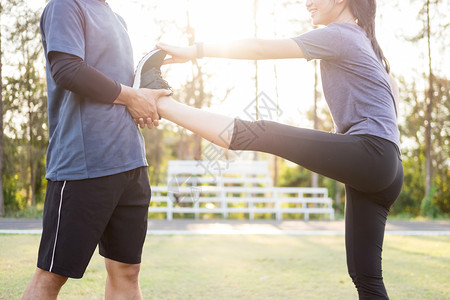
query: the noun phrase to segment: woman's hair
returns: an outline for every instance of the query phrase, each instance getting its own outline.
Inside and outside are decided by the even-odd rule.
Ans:
[[[376,0],[347,0],[347,4],[352,14],[357,19],[357,23],[360,27],[364,29],[367,35],[370,40],[375,53],[382,62],[387,72],[390,73],[390,67],[388,61],[384,55],[382,50],[377,41],[375,33],[376,2]]]

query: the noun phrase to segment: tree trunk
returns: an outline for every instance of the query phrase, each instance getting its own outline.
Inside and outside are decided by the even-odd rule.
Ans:
[[[335,198],[335,202],[337,213],[341,213],[340,209],[341,197],[341,186],[339,182],[337,181],[335,181],[335,191],[336,189]]]
[[[279,102],[278,83],[278,75],[277,66],[275,62],[274,67],[275,86],[276,104],[277,108],[276,113],[276,121],[278,121],[279,113]],[[274,161],[274,169],[273,184],[274,186],[278,186],[278,179],[279,161],[278,156],[274,155],[273,157]]]
[[[195,100],[195,107],[201,109],[204,103],[205,97],[204,90],[203,77],[203,73],[201,68],[198,64],[198,62],[195,62],[196,72],[196,81],[198,82],[198,86],[197,86],[199,91],[198,96],[195,92],[194,94]],[[201,160],[202,158],[202,139],[199,135],[195,134],[194,137],[194,159],[197,160]]]
[[[201,68],[195,59],[192,65],[192,76],[193,74],[192,88],[193,90],[192,95],[194,102],[194,107],[201,109],[204,101],[203,74]],[[193,156],[194,160],[202,160],[202,138],[198,135],[194,133],[194,147],[193,152],[194,150]],[[186,12],[187,18],[187,28],[186,28],[188,36],[189,44],[191,46],[195,44],[196,37],[195,36],[195,30],[190,24],[190,17],[188,9]],[[197,88],[200,93],[194,93]]]
[[[432,146],[431,137],[432,115],[432,111],[434,99],[433,82],[433,77],[431,55],[431,40],[430,17],[430,1],[428,0],[426,4],[427,10],[427,41],[428,51],[429,73],[429,82],[428,99],[426,109],[426,116],[425,145],[425,158],[426,162],[425,167],[425,197],[423,201],[427,203],[426,207],[430,207],[432,199],[432,175],[433,171],[432,160]],[[428,214],[428,210],[422,213]]]
[[[179,139],[177,145],[177,158],[178,160],[182,160],[186,159],[186,156],[189,150],[187,146],[185,141],[186,137],[186,133],[185,129],[181,129],[179,132]]]
[[[274,169],[273,184],[274,186],[278,186],[278,173],[279,165],[278,161],[279,161],[277,156],[274,155],[273,157],[274,161]]]
[[[199,135],[195,134],[194,137],[194,160],[201,160],[202,158],[202,150],[201,143],[202,139]]]
[[[156,186],[160,185],[161,179],[161,168],[163,153],[163,149],[162,145],[163,141],[163,130],[157,130],[154,132],[155,138],[155,144],[156,142],[154,157],[155,155],[156,159],[154,162],[154,176],[152,184]]]
[[[30,205],[35,205],[35,171],[33,157],[34,157],[33,152],[33,141],[34,143],[32,127],[33,122],[32,117],[33,119],[32,108],[32,99],[28,97],[27,101],[28,107],[28,125],[27,123],[28,128],[29,142],[28,146],[29,158],[29,169],[30,183],[29,181],[30,187],[30,195],[28,201]],[[27,74],[26,75],[27,81],[25,84],[27,90],[32,90],[29,88],[30,76],[30,70],[26,70]],[[28,96],[31,97],[33,96]]]
[[[313,127],[314,129],[318,129],[318,119],[317,110],[318,92],[317,88],[318,84],[318,77],[317,64],[317,60],[314,60],[314,101],[313,122]],[[319,176],[316,172],[312,172],[311,177],[311,181],[312,187],[318,187]]]
[[[255,79],[255,120],[259,120],[258,101],[258,61],[254,59],[255,73],[254,77]],[[257,26],[257,16],[258,4],[258,0],[254,0],[253,7],[253,11],[254,31],[254,38],[257,38],[258,27]],[[258,152],[254,150],[253,155],[253,160],[258,160]]]
[[[33,159],[33,135],[31,126],[29,126],[29,162],[30,182],[30,189],[31,195],[30,193],[29,204],[34,206],[35,202],[35,171]],[[32,115],[30,110],[29,115],[30,121],[31,119]]]

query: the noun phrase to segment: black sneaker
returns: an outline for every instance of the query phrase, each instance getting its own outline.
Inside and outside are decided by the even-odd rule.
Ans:
[[[161,77],[161,73],[160,68],[166,55],[167,55],[166,51],[159,49],[155,49],[145,55],[141,60],[138,65],[136,69],[135,76],[133,84],[133,88],[166,89],[172,90],[167,82]]]

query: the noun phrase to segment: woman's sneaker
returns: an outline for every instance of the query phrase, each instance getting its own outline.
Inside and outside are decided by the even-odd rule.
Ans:
[[[166,55],[167,55],[166,51],[159,49],[155,49],[145,55],[141,60],[138,65],[136,69],[133,85],[133,88],[138,89],[138,88],[161,89],[167,89],[171,90],[171,88],[167,82],[161,77],[161,73],[160,68],[163,62]]]

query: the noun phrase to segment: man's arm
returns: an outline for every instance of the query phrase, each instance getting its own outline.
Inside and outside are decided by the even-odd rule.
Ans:
[[[149,128],[158,125],[158,116],[156,110],[155,100],[163,95],[167,95],[166,90],[158,90],[140,89],[136,90],[121,84],[116,81],[111,79],[96,69],[90,66],[77,56],[61,52],[49,52],[49,59],[51,71],[53,78],[58,85],[66,89],[83,96],[90,100],[108,104],[116,104],[125,105],[133,118],[139,121],[139,125],[143,128],[146,123]]]
[[[84,62],[80,57],[62,52],[51,51],[48,55],[52,77],[57,84],[65,89],[85,97],[93,101],[100,102],[111,105],[121,92],[121,85],[116,81],[111,79],[96,69]]]

